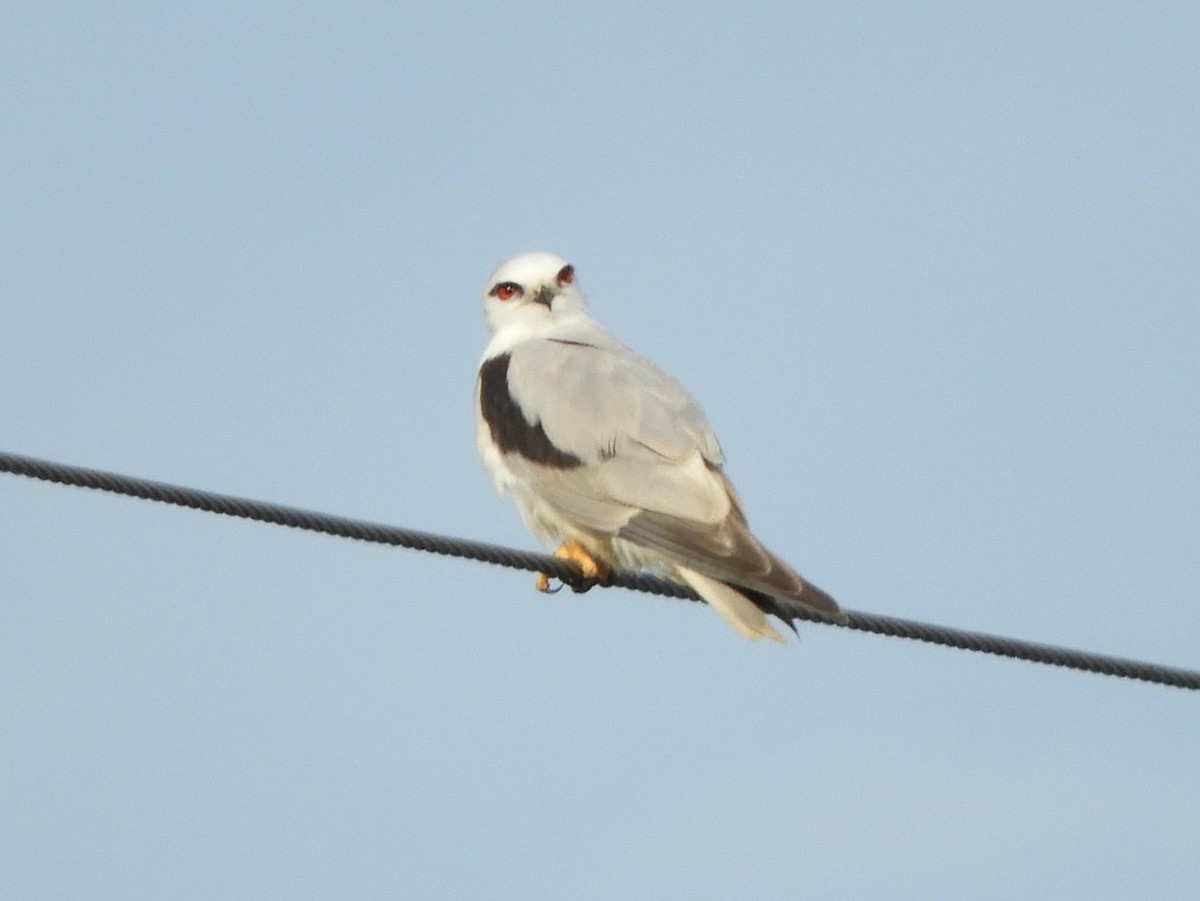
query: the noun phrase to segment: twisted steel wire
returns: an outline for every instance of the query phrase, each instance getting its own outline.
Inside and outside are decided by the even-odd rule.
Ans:
[[[544,572],[579,591],[588,587],[573,564],[547,555],[359,520],[92,469],[0,452],[0,472],[71,486],[81,487],[351,539],[402,547],[534,572]],[[806,621],[1005,657],[1192,690],[1200,690],[1200,671],[1190,670],[876,614],[848,611],[846,624],[833,623],[815,615],[800,615]],[[616,573],[607,585],[695,602],[703,600],[690,588],[645,574]]]

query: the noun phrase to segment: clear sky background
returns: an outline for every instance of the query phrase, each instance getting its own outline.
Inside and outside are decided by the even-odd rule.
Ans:
[[[495,496],[474,454],[471,391],[486,333],[478,297],[495,262],[519,250],[547,249],[571,259],[597,319],[680,378],[706,405],[759,536],[848,607],[1191,667],[1200,665],[1200,19],[1195,3],[815,4],[484,4],[14,3],[0,13],[0,445],[4,450],[530,549],[513,507]],[[614,590],[541,597],[528,574],[296,532],[4,476],[0,478],[0,894],[3,898],[1194,898],[1200,895],[1200,700],[1193,694],[815,626],[786,648],[748,643],[702,606]]]

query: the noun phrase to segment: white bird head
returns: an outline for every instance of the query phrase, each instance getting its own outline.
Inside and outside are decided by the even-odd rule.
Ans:
[[[503,328],[516,328],[536,332],[549,328],[556,322],[585,311],[586,299],[575,283],[574,269],[566,260],[547,252],[530,252],[511,257],[500,264],[490,277],[483,298],[485,316],[492,331],[496,332]]]

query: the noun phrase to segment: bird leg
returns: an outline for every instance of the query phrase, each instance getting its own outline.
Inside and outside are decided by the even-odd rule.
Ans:
[[[573,563],[579,569],[582,579],[577,583],[570,583],[573,590],[580,593],[589,590],[594,584],[606,582],[610,575],[608,568],[589,553],[583,545],[572,539],[567,539],[554,552],[553,556]],[[550,593],[549,583],[551,577],[546,573],[538,573],[535,582],[535,588],[542,593]]]

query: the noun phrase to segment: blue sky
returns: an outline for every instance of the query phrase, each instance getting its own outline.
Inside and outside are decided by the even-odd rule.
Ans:
[[[74,4],[11,2],[0,15],[0,383],[2,449],[491,542],[534,547],[509,505],[494,495],[474,455],[470,395],[486,333],[477,297],[499,258],[540,247],[571,259],[597,319],[680,378],[706,405],[758,535],[848,607],[1192,667],[1200,663],[1200,303],[1200,15],[1193,4],[1024,4],[476,5]],[[0,481],[0,894],[7,898],[562,897],[1195,898],[1198,702],[1189,694],[813,626],[786,649],[746,643],[703,607],[616,591],[540,597],[527,575],[4,477]]]

